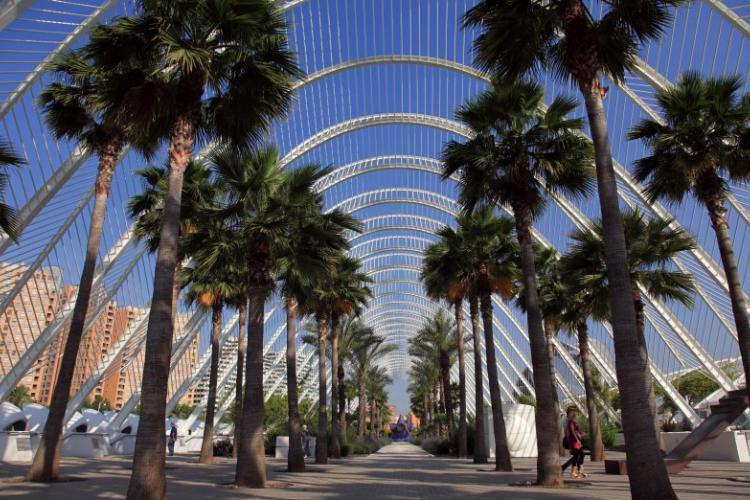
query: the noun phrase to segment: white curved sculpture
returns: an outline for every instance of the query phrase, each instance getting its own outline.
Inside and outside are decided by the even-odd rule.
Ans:
[[[503,403],[503,409],[507,440],[511,457],[537,457],[537,440],[535,424],[535,407],[528,405]],[[495,457],[495,450],[494,431],[492,421],[492,410],[488,406],[485,410],[485,426],[487,448],[490,457]]]
[[[27,426],[27,421],[25,416],[21,409],[8,401],[0,403],[0,430],[5,431],[25,431]]]
[[[27,421],[27,430],[31,432],[42,432],[49,412],[49,409],[37,403],[30,403],[23,406],[23,413]]]

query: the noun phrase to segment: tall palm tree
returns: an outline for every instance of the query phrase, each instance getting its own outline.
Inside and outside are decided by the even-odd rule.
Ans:
[[[357,316],[349,315],[342,322],[338,347],[339,364],[336,376],[337,377],[340,390],[339,407],[339,428],[342,436],[346,436],[346,410],[347,412],[346,400],[354,399],[346,395],[347,390],[352,391],[352,395],[356,394],[356,389],[346,378],[346,371],[345,366],[351,365],[353,354],[358,345],[364,342],[368,342],[375,335],[373,329],[365,325]]]
[[[329,451],[327,444],[327,391],[326,352],[330,353],[332,371],[331,396],[331,454],[335,457],[340,456],[340,444],[339,421],[337,413],[339,392],[337,375],[339,367],[338,351],[339,351],[338,340],[340,332],[339,321],[343,315],[357,313],[370,295],[370,291],[365,284],[371,281],[365,274],[358,271],[360,265],[358,260],[346,256],[342,252],[331,258],[324,277],[316,285],[306,309],[315,315],[316,324],[319,370],[319,399],[318,438],[316,446],[316,463],[327,463]],[[331,349],[326,349],[326,340],[330,331]]]
[[[434,401],[432,397],[434,387],[439,384],[440,374],[438,366],[431,360],[416,358],[412,358],[410,368],[408,374],[410,380],[409,391],[414,397],[421,399],[421,403],[424,411],[422,415],[423,420],[421,424],[424,427],[429,427],[433,420],[433,415]]]
[[[391,343],[387,343],[383,337],[375,336],[370,337],[363,337],[363,341],[358,343],[353,352],[352,359],[352,363],[354,371],[354,378],[357,382],[358,390],[359,410],[358,437],[363,437],[365,432],[367,400],[367,395],[366,388],[369,372],[385,355],[398,349],[396,345]]]
[[[136,171],[135,175],[141,178],[143,189],[141,193],[131,198],[128,203],[128,216],[135,220],[134,235],[137,240],[144,241],[150,253],[157,253],[160,246],[161,227],[164,216],[165,201],[168,196],[168,164],[163,167],[149,166]],[[211,173],[207,163],[191,158],[185,170],[181,196],[179,236],[183,240],[196,232],[198,224],[205,218],[205,209],[218,195],[218,188],[211,180]],[[178,254],[172,286],[172,302],[176,304],[179,295],[180,283],[179,277],[183,261],[189,256],[190,248],[181,248]]]
[[[178,256],[179,207],[184,172],[198,136],[207,137],[241,148],[257,143],[269,128],[273,119],[284,114],[291,102],[292,78],[301,75],[287,47],[286,26],[283,16],[273,1],[226,0],[221,2],[170,2],[142,0],[140,16],[120,18],[100,36],[91,37],[91,43],[105,55],[96,59],[95,64],[103,69],[117,68],[133,59],[157,60],[161,70],[151,72],[144,83],[131,86],[132,103],[126,114],[132,128],[154,133],[158,130],[167,130],[161,137],[168,141],[169,189],[156,264],[152,305],[147,329],[141,409],[144,424],[139,426],[128,498],[163,498],[166,490],[164,475],[165,454],[162,428],[169,370],[169,355],[171,348],[173,315],[171,285]]]
[[[238,315],[237,326],[237,362],[235,380],[235,394],[233,422],[233,440],[232,457],[236,459],[239,449],[241,422],[244,406],[243,396],[244,382],[244,370],[246,351],[245,329],[247,320],[247,292],[244,288],[248,281],[247,277],[248,269],[245,263],[241,262],[237,259],[235,271],[232,276],[233,293],[224,300],[228,306],[236,310]]]
[[[338,373],[344,369],[339,356],[340,351],[339,342],[341,328],[340,321],[343,315],[358,315],[368,299],[372,296],[371,289],[366,285],[373,282],[366,274],[359,271],[360,264],[359,260],[343,255],[337,256],[330,277],[330,283],[326,284],[330,305],[332,387],[331,392],[331,455],[335,458],[341,458],[341,430],[339,410],[339,404],[341,397],[341,389]]]
[[[559,436],[557,416],[554,412],[555,392],[538,295],[532,236],[533,220],[542,213],[547,191],[564,193],[574,196],[584,195],[590,186],[591,170],[588,166],[591,156],[590,145],[578,134],[583,126],[583,120],[565,117],[577,107],[575,101],[557,96],[546,111],[539,109],[544,101],[543,89],[538,84],[522,81],[507,83],[496,81],[490,89],[461,107],[457,114],[458,118],[474,132],[475,137],[464,143],[452,141],[445,146],[443,153],[445,178],[460,171],[462,188],[459,200],[468,212],[480,204],[509,206],[513,210],[526,298],[527,316],[536,398],[536,423],[538,439],[537,483],[545,485],[563,484],[559,462]]]
[[[540,304],[544,322],[545,335],[547,339],[551,366],[554,376],[554,364],[555,356],[552,341],[562,327],[567,331],[578,335],[581,368],[583,375],[591,444],[591,461],[600,461],[604,459],[604,452],[595,399],[586,330],[588,317],[592,314],[592,298],[584,287],[575,286],[578,282],[572,271],[562,267],[558,252],[552,248],[536,248],[536,256]],[[525,311],[525,290],[521,287],[517,300],[519,307]],[[559,415],[559,401],[555,397],[555,414]],[[604,301],[598,301],[601,307]]]
[[[385,415],[386,405],[388,400],[388,396],[385,387],[393,381],[386,368],[378,366],[372,366],[367,374],[366,390],[367,392],[367,400],[370,404],[371,437],[378,438],[383,425],[383,418]],[[360,413],[364,408],[360,405]]]
[[[346,248],[348,244],[343,236],[343,229],[359,231],[361,226],[351,217],[337,210],[323,214],[323,198],[319,195],[311,200],[317,208],[310,207],[308,216],[298,220],[298,224],[290,233],[291,243],[277,259],[277,275],[282,283],[282,295],[285,299],[287,316],[287,386],[290,438],[290,448],[288,456],[288,468],[291,473],[304,471],[304,457],[301,445],[302,431],[298,405],[296,338],[297,320],[301,306],[309,303],[318,284],[327,278],[328,268],[327,264],[335,253]]]
[[[189,288],[184,299],[189,304],[197,303],[200,307],[211,310],[212,320],[211,347],[211,360],[209,372],[209,382],[202,444],[199,458],[199,462],[203,464],[213,464],[213,441],[214,421],[219,364],[221,352],[220,340],[223,321],[223,313],[227,297],[231,297],[235,292],[236,283],[225,264],[232,256],[224,256],[218,264],[207,265],[203,262],[201,252],[196,252],[193,257],[194,265],[183,268],[182,273],[182,283]],[[200,232],[202,239],[207,236],[215,241],[221,231],[213,231],[209,230]]]
[[[553,341],[560,328],[560,316],[562,312],[562,303],[563,297],[559,295],[561,275],[559,263],[559,255],[555,249],[535,246],[535,257],[539,300],[543,319],[543,327],[546,339],[550,366],[550,370],[553,381],[557,379],[555,367],[556,356]],[[516,299],[516,303],[523,312],[527,313],[525,297],[525,290],[521,283]],[[560,416],[559,401],[555,390],[554,397],[554,414]],[[591,432],[593,436],[597,435],[598,428],[592,425]],[[592,460],[594,460],[597,449],[592,449]],[[559,428],[564,423],[559,420]],[[600,443],[601,439],[597,441],[594,436],[593,440]],[[560,441],[560,448],[564,449]]]
[[[455,334],[458,358],[459,390],[458,456],[463,459],[468,455],[466,417],[466,391],[463,328],[463,309],[464,299],[471,285],[472,269],[470,260],[462,250],[460,238],[456,237],[457,233],[449,227],[438,233],[441,238],[439,242],[432,244],[425,250],[422,269],[420,276],[428,296],[434,300],[445,298],[454,309]],[[481,435],[484,440],[483,422],[478,422],[481,426]],[[449,420],[453,418],[449,414]],[[483,413],[483,408],[479,410]]]
[[[635,320],[625,260],[626,246],[620,218],[616,181],[603,102],[608,89],[600,84],[603,74],[618,83],[623,81],[626,71],[635,69],[637,55],[641,45],[658,39],[670,22],[673,7],[682,4],[685,0],[625,0],[585,2],[581,0],[541,2],[533,0],[482,0],[464,14],[464,26],[480,28],[481,32],[474,42],[476,61],[480,67],[509,80],[548,69],[557,77],[575,82],[584,97],[594,149],[600,207],[606,231],[607,266],[613,291],[611,296],[617,373],[623,404],[623,427],[630,452],[627,457],[631,491],[635,497],[675,498],[661,455],[656,435],[651,430],[651,423],[643,411],[646,400],[649,373],[640,359]]]
[[[635,162],[635,175],[638,180],[647,182],[646,193],[651,200],[663,199],[676,204],[690,194],[706,207],[715,233],[728,287],[746,380],[750,380],[750,322],[747,302],[740,277],[729,229],[729,223],[725,206],[731,183],[747,182],[750,176],[750,94],[740,94],[744,83],[736,77],[702,79],[698,73],[688,72],[681,77],[676,87],[657,91],[657,101],[666,122],[662,124],[653,120],[643,120],[627,135],[631,139],[642,139],[653,153]]]
[[[692,275],[664,268],[666,263],[681,252],[688,251],[695,247],[693,240],[681,230],[672,229],[669,221],[647,219],[639,211],[626,211],[622,216],[628,249],[628,269],[631,282],[633,306],[637,313],[636,321],[641,357],[648,368],[648,354],[645,336],[645,307],[641,290],[645,291],[651,299],[674,300],[691,307],[694,285]],[[602,238],[603,232],[601,221],[596,221],[592,231],[576,231],[571,236],[574,242],[568,253],[563,257],[561,265],[573,283],[570,290],[572,296],[585,301],[579,314],[584,315],[587,307],[596,319],[615,321],[610,309],[606,307],[611,290],[606,270],[605,245]],[[658,426],[656,419],[656,407],[653,386],[648,384],[649,396],[647,410],[654,429]],[[579,340],[579,350],[587,347],[587,329],[584,321],[575,325]]]
[[[5,190],[8,184],[7,168],[12,166],[17,167],[27,163],[22,157],[18,156],[9,143],[4,140],[0,137],[0,169],[3,169],[0,173],[0,229],[9,237],[16,242],[19,236],[19,231],[17,226],[15,210],[5,203]]]
[[[234,252],[244,255],[249,271],[247,275],[248,310],[247,351],[244,402],[236,474],[236,484],[247,487],[265,487],[266,481],[263,439],[263,342],[265,301],[273,288],[276,259],[289,254],[294,241],[291,237],[300,220],[308,216],[310,211],[319,209],[313,189],[313,184],[330,171],[311,164],[287,172],[280,168],[278,151],[275,147],[267,146],[249,153],[239,152],[225,148],[211,155],[211,162],[216,173],[217,183],[225,194],[223,205],[216,213],[221,217],[225,217],[234,231],[232,242]],[[214,253],[214,259],[218,259],[220,254]],[[212,242],[205,242],[210,247]]]
[[[469,295],[470,319],[472,330],[472,342],[474,365],[475,391],[475,440],[474,447],[473,462],[477,464],[484,464],[488,463],[488,456],[486,446],[486,434],[484,416],[484,410],[485,402],[484,395],[483,372],[481,342],[479,330],[479,300],[476,291],[472,290]]]
[[[498,294],[504,299],[508,299],[514,294],[513,283],[517,275],[518,246],[512,235],[513,229],[513,221],[506,217],[499,218],[494,216],[492,208],[484,207],[471,214],[459,217],[457,222],[464,252],[470,256],[474,283],[470,297],[470,308],[479,309],[481,315],[484,334],[487,372],[493,419],[493,429],[495,440],[496,470],[511,471],[512,465],[507,440],[497,369],[494,336],[492,294]],[[478,337],[475,341],[475,347],[480,346]],[[448,230],[444,229],[442,234],[447,235]],[[473,326],[475,335],[477,330]],[[481,369],[477,376],[481,376]]]
[[[428,319],[425,323],[409,341],[409,354],[414,357],[424,359],[435,363],[440,369],[440,380],[444,397],[444,404],[448,427],[449,438],[453,437],[453,407],[450,388],[450,368],[455,361],[458,341],[455,332],[455,326],[449,317],[444,312],[441,308],[433,317]]]
[[[55,138],[73,139],[97,157],[97,172],[94,184],[94,203],[84,259],[71,321],[65,337],[65,345],[40,445],[40,452],[36,453],[27,477],[30,481],[52,481],[59,477],[59,444],[62,434],[65,414],[91,296],[97,259],[104,225],[106,206],[116,166],[126,145],[131,144],[150,156],[157,141],[135,129],[130,129],[123,124],[122,114],[130,98],[126,90],[128,85],[142,81],[149,70],[145,58],[142,66],[121,68],[115,71],[102,71],[94,65],[90,48],[85,46],[75,52],[69,52],[47,64],[45,69],[56,75],[56,80],[48,85],[40,95],[38,101],[50,129]]]

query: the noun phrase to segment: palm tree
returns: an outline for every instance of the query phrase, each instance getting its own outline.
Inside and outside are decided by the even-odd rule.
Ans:
[[[433,415],[434,401],[432,397],[434,387],[439,384],[440,374],[438,366],[431,360],[412,358],[411,365],[408,374],[410,380],[409,391],[416,398],[421,399],[421,403],[424,410],[421,418],[423,419],[422,426],[429,428],[433,420]]]
[[[263,360],[264,306],[274,284],[273,272],[278,258],[289,254],[295,238],[290,237],[298,226],[300,220],[307,217],[311,208],[318,210],[317,196],[313,192],[313,184],[330,171],[310,165],[283,172],[279,163],[278,150],[270,145],[248,153],[244,153],[225,148],[211,155],[211,162],[216,173],[217,183],[225,194],[223,205],[217,212],[218,216],[226,218],[234,233],[231,251],[244,255],[249,271],[247,275],[248,310],[247,351],[244,400],[236,475],[236,484],[247,487],[265,487],[266,481],[263,439]],[[218,259],[220,254],[215,252],[213,259]]]
[[[551,366],[554,374],[555,351],[552,341],[562,326],[566,331],[578,334],[580,361],[583,375],[591,443],[591,461],[600,461],[604,459],[604,450],[601,435],[590,364],[586,321],[592,313],[592,299],[585,288],[574,286],[578,281],[571,270],[563,269],[558,252],[554,248],[536,248],[537,275],[539,288],[538,292],[544,323],[545,335],[547,339]],[[525,290],[520,288],[517,303],[521,309],[525,311]],[[559,401],[555,396],[555,414],[559,415]]]
[[[650,429],[652,424],[640,410],[646,401],[649,372],[638,361],[640,356],[625,257],[626,245],[620,218],[617,189],[603,101],[608,89],[601,84],[602,74],[618,83],[624,81],[625,71],[635,69],[640,44],[656,40],[670,24],[671,7],[682,4],[684,0],[595,1],[569,0],[538,2],[534,0],[482,0],[464,14],[464,27],[478,27],[482,31],[474,42],[476,61],[482,68],[509,80],[548,68],[556,77],[576,82],[584,97],[595,154],[595,159],[600,206],[606,232],[607,266],[613,289],[611,297],[617,374],[623,403],[623,426],[629,448],[628,467],[631,491],[635,497],[675,498],[660,452],[656,435]]]
[[[339,363],[336,375],[340,389],[339,408],[339,428],[342,436],[346,436],[346,413],[347,409],[346,400],[351,400],[350,395],[356,396],[356,389],[346,378],[345,366],[351,364],[354,351],[360,343],[367,342],[375,335],[373,329],[368,327],[354,315],[349,315],[343,319],[339,338],[338,351]]]
[[[532,223],[543,211],[546,191],[565,193],[574,196],[584,195],[590,185],[591,171],[587,164],[591,157],[591,147],[579,134],[583,120],[565,117],[577,107],[573,100],[557,96],[546,111],[539,110],[545,99],[541,86],[531,82],[517,81],[510,83],[495,82],[489,90],[460,108],[456,116],[477,135],[465,143],[451,141],[443,148],[444,176],[448,177],[460,170],[462,189],[459,200],[468,212],[480,204],[509,206],[513,210],[526,298],[527,316],[537,405],[536,420],[539,454],[537,464],[537,483],[544,485],[558,485],[563,483],[559,463],[559,436],[557,416],[554,412],[555,391],[539,302],[532,239]]]
[[[165,494],[163,430],[164,410],[169,372],[168,358],[171,347],[173,310],[170,289],[178,256],[179,207],[183,176],[197,136],[214,138],[240,148],[246,148],[260,140],[274,118],[284,114],[290,104],[293,77],[301,75],[287,47],[285,19],[272,1],[228,0],[215,3],[142,0],[141,16],[120,18],[99,36],[92,36],[91,44],[104,55],[95,59],[96,66],[106,70],[128,64],[131,59],[157,60],[161,70],[150,72],[146,81],[130,87],[129,94],[134,97],[126,115],[132,128],[154,133],[158,130],[167,130],[161,137],[168,140],[169,190],[156,265],[151,312],[147,329],[141,412],[144,424],[139,426],[128,498],[163,498]]]
[[[282,295],[285,299],[287,316],[287,386],[290,438],[290,447],[288,457],[288,468],[291,473],[304,471],[304,457],[301,445],[302,431],[298,405],[296,338],[297,319],[301,304],[309,304],[317,284],[326,279],[328,269],[327,264],[335,253],[347,248],[347,242],[343,235],[343,229],[359,231],[361,226],[351,217],[336,210],[323,215],[323,200],[321,195],[310,199],[314,206],[308,207],[309,215],[300,219],[290,235],[291,244],[286,248],[287,252],[277,257],[277,275],[282,283]]]
[[[220,266],[207,266],[201,270],[200,256],[195,255],[196,267],[185,267],[182,272],[182,282],[189,286],[185,299],[188,304],[198,303],[201,307],[211,310],[212,318],[211,351],[211,360],[209,372],[209,381],[204,430],[199,462],[203,464],[213,464],[213,434],[219,364],[221,352],[220,340],[225,298],[233,293],[232,288],[235,284]]]
[[[168,175],[169,165],[163,167],[151,166],[136,171],[135,175],[141,178],[144,191],[128,200],[128,216],[136,220],[134,226],[134,235],[137,240],[145,242],[150,253],[157,253],[160,246],[161,229],[164,216],[165,201],[168,196]],[[205,162],[191,158],[185,170],[181,198],[179,236],[183,240],[196,232],[198,224],[205,218],[205,209],[218,195],[218,188],[211,180],[211,172]],[[172,285],[172,301],[175,305],[179,296],[180,282],[179,278],[183,261],[188,257],[190,249],[180,248]]]
[[[369,337],[363,337],[363,341],[358,343],[353,352],[352,357],[352,363],[354,371],[354,375],[358,388],[359,410],[358,437],[364,437],[366,419],[367,397],[366,388],[369,372],[382,357],[399,348],[394,344],[390,343],[386,343],[384,337],[374,336]]]
[[[386,404],[388,399],[385,387],[392,382],[392,378],[389,376],[386,368],[377,366],[372,366],[367,373],[366,389],[367,393],[367,399],[370,403],[370,411],[371,437],[378,438],[381,429],[383,425],[383,419],[386,408]],[[364,408],[360,402],[360,412],[363,412]]]
[[[455,326],[443,310],[439,309],[433,317],[428,319],[425,323],[409,341],[409,354],[414,357],[430,361],[439,367],[443,394],[445,411],[447,419],[449,439],[453,434],[453,407],[450,389],[450,367],[454,364],[457,351],[457,337],[455,333]]]
[[[7,168],[11,166],[17,167],[26,164],[25,160],[17,155],[9,143],[0,138],[0,169],[4,169],[0,174],[0,229],[9,237],[14,241],[17,241],[19,234],[16,218],[15,210],[4,202],[5,190],[8,184]]]
[[[481,342],[479,330],[479,300],[476,291],[472,290],[469,295],[470,316],[470,320],[472,328],[472,341],[474,364],[475,392],[475,440],[474,447],[473,462],[477,464],[484,464],[488,463],[488,459],[486,447],[486,435],[484,417],[484,406],[485,404],[483,382],[483,372]]]
[[[316,463],[327,463],[328,454],[327,437],[327,412],[326,408],[327,392],[326,352],[330,352],[332,370],[331,409],[332,417],[331,454],[335,457],[340,456],[340,438],[338,417],[337,413],[339,392],[337,375],[339,367],[338,350],[338,340],[340,332],[339,321],[343,315],[360,312],[361,306],[370,295],[370,290],[364,284],[372,281],[363,273],[358,272],[359,261],[339,253],[330,259],[324,278],[317,283],[306,309],[315,315],[316,324],[319,370],[319,407],[318,430],[316,449]],[[330,330],[331,350],[327,350],[325,341]]]
[[[534,250],[534,257],[536,265],[539,303],[542,315],[544,335],[547,340],[547,354],[549,358],[550,372],[553,380],[557,380],[557,374],[555,368],[555,349],[553,340],[560,328],[560,317],[563,297],[559,295],[561,277],[560,273],[559,256],[555,249],[536,246]],[[516,300],[516,304],[523,312],[527,313],[526,304],[526,291],[520,283]],[[560,402],[557,397],[557,390],[554,394],[555,415],[560,415]],[[596,436],[599,428],[591,425],[591,434]],[[597,456],[595,452],[600,450],[591,449],[592,460]],[[601,436],[597,442],[601,443]]]
[[[725,204],[731,183],[746,182],[750,177],[750,164],[747,160],[750,150],[750,94],[739,95],[744,84],[738,77],[702,79],[698,73],[688,72],[682,76],[676,87],[657,91],[657,101],[666,122],[662,124],[653,120],[643,120],[627,135],[631,139],[642,139],[653,153],[635,162],[634,175],[640,182],[647,181],[646,194],[652,200],[663,199],[677,204],[690,193],[706,207],[715,232],[729,292],[746,380],[750,380],[750,324],[747,301],[745,297],[731,238]]]
[[[116,71],[100,71],[93,63],[93,57],[87,46],[75,52],[70,52],[47,64],[45,70],[55,74],[57,79],[46,87],[39,97],[38,101],[54,138],[75,139],[80,145],[97,156],[97,173],[94,185],[94,203],[84,259],[71,321],[65,339],[65,345],[40,446],[27,476],[30,481],[52,481],[59,477],[59,446],[78,353],[91,297],[96,265],[103,229],[107,201],[115,168],[126,145],[131,143],[150,157],[156,141],[137,130],[128,128],[122,122],[122,112],[129,99],[125,86],[142,80],[148,69],[139,67],[120,69]]]
[[[461,243],[452,229],[447,228],[445,234],[437,233],[442,237],[440,241],[431,245],[425,250],[422,269],[420,276],[428,296],[434,300],[445,298],[454,309],[455,334],[458,358],[459,387],[458,457],[463,459],[468,455],[466,417],[466,390],[465,373],[463,328],[463,309],[464,299],[471,284],[471,262],[462,251]],[[481,422],[481,432],[482,440],[484,435],[483,422]],[[449,414],[449,421],[453,416]],[[483,408],[479,410],[483,413]]]
[[[642,363],[648,367],[648,355],[645,337],[645,309],[641,289],[652,299],[667,300],[676,300],[688,306],[692,306],[693,280],[691,275],[663,268],[665,264],[680,253],[694,248],[695,244],[685,232],[670,228],[670,221],[646,219],[643,214],[637,211],[623,212],[623,225],[628,245],[628,268],[631,281],[633,307],[637,313],[637,330]],[[614,317],[607,305],[611,291],[606,270],[605,245],[602,239],[603,229],[601,221],[596,221],[592,231],[576,231],[571,236],[574,242],[569,252],[563,257],[561,265],[573,283],[570,289],[570,295],[583,301],[582,305],[571,304],[571,309],[581,307],[579,313],[572,309],[567,324],[574,324],[579,338],[582,359],[588,355],[587,332],[585,320],[573,323],[577,314],[581,316],[593,313],[594,319],[614,321]],[[659,426],[656,422],[656,408],[653,387],[649,380],[649,390],[648,406],[642,411],[648,411],[654,429]]]
[[[464,252],[470,256],[474,283],[470,296],[470,308],[480,310],[484,334],[487,371],[493,419],[493,430],[495,438],[496,470],[511,471],[512,465],[507,440],[497,369],[494,338],[492,295],[496,293],[504,299],[509,299],[514,292],[513,283],[517,274],[518,247],[512,235],[513,229],[513,221],[506,217],[495,217],[490,207],[483,207],[472,214],[459,217],[457,222]],[[475,341],[475,347],[479,347],[478,337]],[[473,326],[473,333],[477,335],[477,329]],[[442,234],[447,235],[448,230],[444,229]],[[476,376],[481,377],[481,370]]]
[[[325,284],[328,300],[330,300],[331,352],[332,387],[331,392],[331,455],[335,458],[341,458],[341,430],[339,410],[340,394],[341,389],[340,385],[339,372],[344,369],[339,358],[340,321],[342,316],[360,313],[362,307],[372,295],[371,291],[367,285],[373,281],[365,273],[359,272],[360,262],[356,259],[340,254],[336,259],[330,278],[330,283]]]
[[[239,448],[241,421],[244,408],[243,394],[244,370],[246,351],[245,330],[247,319],[247,290],[244,289],[248,281],[247,277],[248,269],[242,262],[236,262],[237,267],[233,276],[233,294],[227,297],[225,301],[228,306],[236,310],[238,315],[237,326],[237,361],[235,381],[235,394],[233,422],[234,427],[233,432],[233,442],[232,455],[236,460]]]

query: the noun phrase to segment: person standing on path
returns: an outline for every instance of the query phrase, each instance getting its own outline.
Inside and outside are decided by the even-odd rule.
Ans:
[[[168,446],[168,452],[169,456],[174,456],[174,448],[177,437],[177,428],[174,420],[170,420],[171,427],[169,436],[167,444]]]
[[[567,419],[564,442],[563,443],[564,447],[570,450],[572,456],[562,467],[563,472],[569,466],[571,466],[571,478],[584,478],[587,476],[583,470],[584,453],[583,448],[583,439],[585,435],[580,429],[576,421],[577,410],[574,406],[567,409]]]

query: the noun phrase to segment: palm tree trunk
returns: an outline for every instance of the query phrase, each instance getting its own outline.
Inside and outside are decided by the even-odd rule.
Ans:
[[[166,495],[165,462],[166,458],[164,422],[174,326],[173,291],[174,273],[180,257],[179,251],[180,213],[184,172],[193,150],[196,125],[199,119],[200,99],[203,89],[203,75],[196,70],[190,85],[186,86],[184,100],[188,105],[179,112],[173,124],[168,151],[169,167],[168,187],[160,233],[160,243],[155,267],[153,292],[147,329],[141,392],[141,420],[137,433],[132,470],[127,496],[128,500],[162,500]]]
[[[373,398],[371,401],[370,430],[370,436],[375,439],[376,436],[376,411],[377,407],[376,402]]]
[[[603,461],[605,453],[603,445],[595,400],[595,391],[592,378],[590,361],[589,356],[588,333],[588,326],[584,320],[577,325],[577,332],[580,355],[580,359],[583,375],[590,434],[591,448],[591,461]]]
[[[319,395],[318,424],[316,446],[316,464],[328,464],[328,448],[327,444],[328,438],[327,425],[327,384],[326,361],[326,336],[329,324],[329,318],[327,312],[319,312],[316,317],[318,342],[319,386]]]
[[[477,296],[473,293],[470,297],[470,311],[473,341],[475,385],[475,432],[474,455],[473,462],[477,464],[484,464],[488,463],[487,453],[485,440],[486,440],[484,417],[484,397],[483,388],[481,344],[479,329],[479,309]]]
[[[339,433],[343,442],[347,435],[346,411],[348,406],[346,400],[344,392],[345,376],[345,372],[342,360],[339,360],[339,364],[337,374],[339,390],[339,403],[338,407],[339,427]]]
[[[115,168],[122,149],[121,141],[117,139],[100,151],[97,175],[95,182],[95,198],[90,229],[87,242],[86,253],[71,323],[65,342],[65,346],[42,438],[27,477],[29,481],[44,482],[56,480],[59,475],[60,444],[63,430],[64,418],[67,407],[71,387],[93,287],[96,265],[103,228],[107,201]]]
[[[636,314],[636,321],[639,347],[641,355],[644,359],[648,360],[648,350],[645,335],[645,307],[642,300],[639,288],[634,284],[633,289],[633,303]],[[649,370],[646,378],[648,389],[648,404],[650,413],[657,438],[658,443],[661,449],[661,441],[660,437],[661,429],[661,422],[659,421],[657,409],[654,384]]]
[[[341,458],[340,434],[338,408],[339,404],[340,390],[338,377],[339,365],[339,336],[340,332],[338,315],[331,315],[331,343],[332,347],[331,366],[332,383],[331,394],[331,457],[336,458]]]
[[[440,353],[440,363],[442,384],[442,388],[444,399],[444,405],[446,417],[447,435],[452,447],[452,441],[454,429],[453,410],[453,404],[450,389],[450,366],[447,353]]]
[[[608,136],[606,120],[598,74],[594,74],[591,78],[577,80],[584,97],[594,149],[600,207],[602,217],[605,248],[605,260],[610,291],[609,295],[615,353],[616,371],[622,404],[622,421],[627,450],[627,465],[631,493],[634,498],[676,499],[662,456],[649,410],[649,360],[642,355],[639,345],[635,314],[631,298],[631,284],[628,270],[626,245],[620,212],[616,181]],[[565,26],[576,21],[579,25],[587,21],[581,0],[568,0],[569,9],[563,24],[566,37],[571,34]]]
[[[266,474],[263,429],[264,406],[263,389],[263,357],[264,309],[266,292],[263,265],[257,275],[261,275],[260,279],[254,279],[249,289],[249,312],[247,336],[247,349],[244,400],[238,456],[236,465],[235,484],[241,487],[266,488]]]
[[[199,459],[199,463],[204,464],[213,464],[213,436],[217,386],[220,355],[220,342],[223,306],[221,301],[217,299],[213,305],[212,312],[211,362],[209,376],[209,387],[201,449]]]
[[[707,204],[709,214],[717,239],[717,243],[727,281],[731,304],[737,332],[742,363],[746,381],[750,381],[750,321],[748,317],[746,300],[739,274],[736,258],[734,252],[724,205],[724,196],[718,195],[710,198]],[[746,389],[750,398],[750,383],[746,383]]]
[[[298,304],[295,297],[289,296],[286,301],[287,307],[287,341],[286,350],[288,411],[290,435],[289,439],[288,472],[305,472],[304,452],[302,446],[302,430],[298,404],[296,337]]]
[[[560,440],[557,413],[555,407],[555,386],[552,375],[548,345],[542,323],[541,307],[539,302],[531,230],[531,215],[526,206],[513,206],[516,223],[516,229],[520,250],[520,256],[524,288],[526,296],[527,321],[533,371],[534,386],[536,398],[535,416],[538,445],[537,472],[537,484],[545,486],[563,486],[560,463],[559,446]]]
[[[423,401],[424,412],[423,413],[421,425],[425,426],[429,425],[429,398],[427,392],[428,391],[424,391],[422,399]]]
[[[233,458],[237,458],[239,450],[241,429],[241,422],[243,411],[243,393],[244,371],[246,347],[245,342],[245,330],[247,311],[247,305],[244,301],[240,306],[238,312],[238,341],[235,395],[234,437]]]
[[[557,381],[557,373],[555,367],[555,349],[553,339],[555,337],[556,333],[551,321],[543,320],[543,327],[547,344],[547,348],[552,382]],[[560,417],[561,415],[557,391],[553,391],[554,401],[554,412],[558,425],[558,452],[561,456],[567,454],[562,442],[562,437],[564,434],[564,423]]]
[[[467,425],[466,420],[467,416],[466,403],[466,389],[465,372],[464,349],[463,333],[462,329],[463,323],[463,318],[462,301],[458,300],[455,306],[456,336],[458,359],[459,383],[459,413],[458,436],[458,454],[459,458],[465,458],[468,456],[467,439]]]
[[[364,378],[364,374],[361,374],[359,382],[359,395],[358,393],[359,400],[359,411],[358,434],[358,438],[362,438],[365,434],[366,420],[366,411],[367,407],[366,402],[366,391]]]
[[[481,298],[481,311],[484,329],[487,371],[493,417],[493,425],[496,460],[495,471],[512,471],[513,469],[508,445],[498,378],[494,340],[494,334],[492,320],[493,314],[489,284],[487,282],[487,269],[485,265],[479,270],[484,276],[485,285]]]

